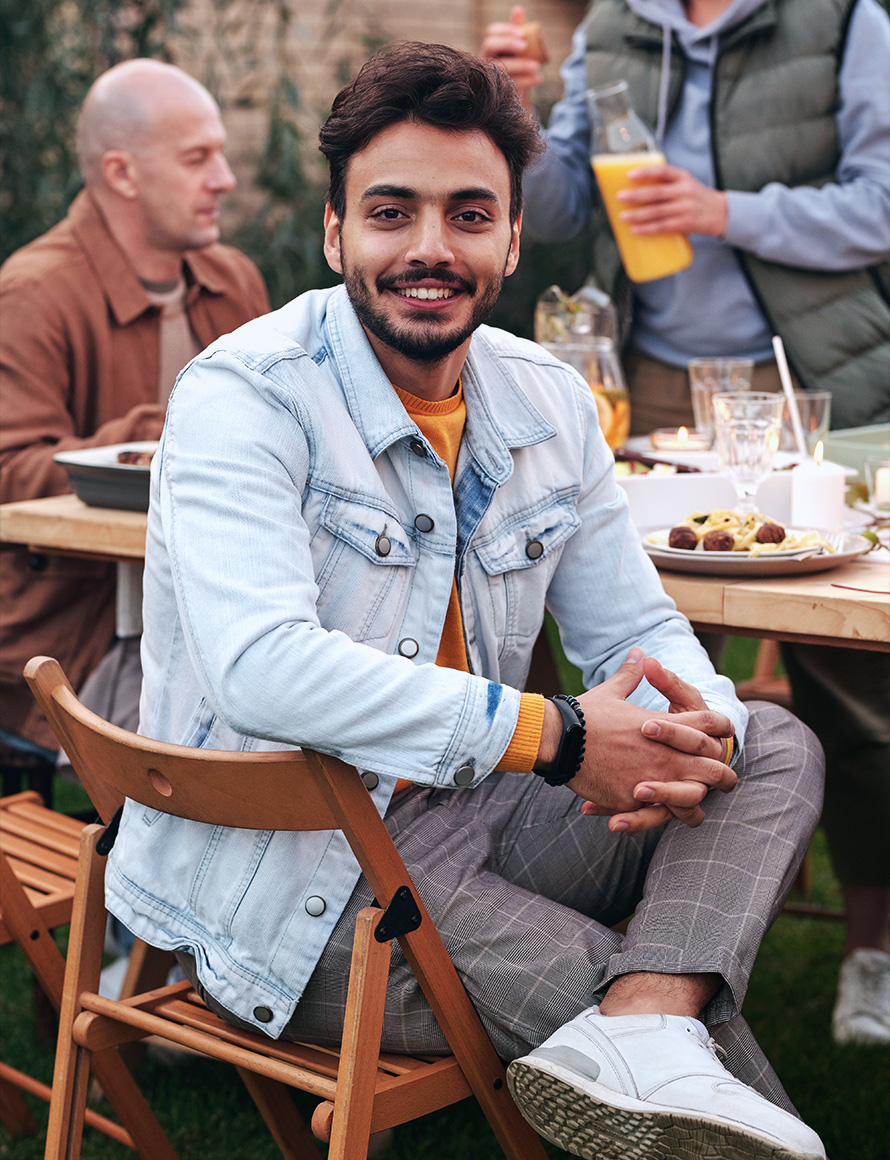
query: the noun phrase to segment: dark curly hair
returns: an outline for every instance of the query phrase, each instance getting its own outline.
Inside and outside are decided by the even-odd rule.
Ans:
[[[478,130],[486,134],[502,153],[508,165],[511,186],[510,219],[514,223],[522,209],[522,175],[543,146],[535,120],[523,108],[512,80],[497,65],[444,45],[404,41],[381,50],[366,62],[353,81],[340,91],[333,102],[331,114],[320,131],[320,149],[330,164],[328,202],[341,221],[345,212],[345,178],[349,160],[385,128],[406,120],[453,131]]]

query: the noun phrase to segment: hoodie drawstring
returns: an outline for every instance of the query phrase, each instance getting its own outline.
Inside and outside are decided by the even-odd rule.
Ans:
[[[657,120],[655,137],[657,149],[662,149],[666,126],[668,97],[670,77],[671,38],[672,34],[670,26],[665,23],[662,27],[663,41],[662,46],[661,69],[659,83]]]

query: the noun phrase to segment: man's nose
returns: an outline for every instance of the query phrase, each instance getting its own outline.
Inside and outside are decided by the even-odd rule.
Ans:
[[[428,266],[447,265],[453,263],[454,255],[450,242],[447,222],[436,212],[420,213],[411,232],[408,249],[405,256],[407,261]]]
[[[208,176],[208,184],[214,191],[222,193],[230,191],[235,188],[237,181],[224,155],[220,153],[216,157]]]

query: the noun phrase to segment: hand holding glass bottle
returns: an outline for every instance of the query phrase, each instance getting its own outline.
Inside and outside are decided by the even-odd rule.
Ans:
[[[588,90],[587,99],[593,133],[593,170],[628,277],[635,282],[650,282],[685,269],[693,261],[693,250],[686,236],[687,230],[675,222],[675,193],[679,188],[687,198],[696,179],[680,169],[666,165],[664,154],[659,152],[649,131],[630,106],[627,81]],[[665,215],[665,205],[671,205],[670,215]]]

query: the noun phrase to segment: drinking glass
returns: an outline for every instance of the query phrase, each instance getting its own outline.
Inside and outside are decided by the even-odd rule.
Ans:
[[[830,425],[831,391],[794,391],[794,398],[796,402],[806,443],[807,453],[812,456],[818,442],[824,442]],[[783,412],[782,431],[780,449],[795,452],[797,447],[789,406],[786,400]]]
[[[760,482],[769,475],[780,440],[784,398],[783,394],[745,391],[713,395],[715,441],[722,473],[728,477],[735,487],[738,497],[737,511],[744,513],[754,512],[754,495]]]
[[[689,361],[688,370],[693,411],[696,429],[712,441],[714,432],[712,400],[715,394],[722,393],[744,391],[750,388],[754,365],[753,359],[729,357],[725,358],[696,358]]]
[[[610,448],[614,450],[623,446],[628,436],[630,427],[630,401],[619,358],[610,339],[602,337],[573,335],[570,341],[539,343],[557,358],[573,367],[588,382],[597,407],[600,426]]]

